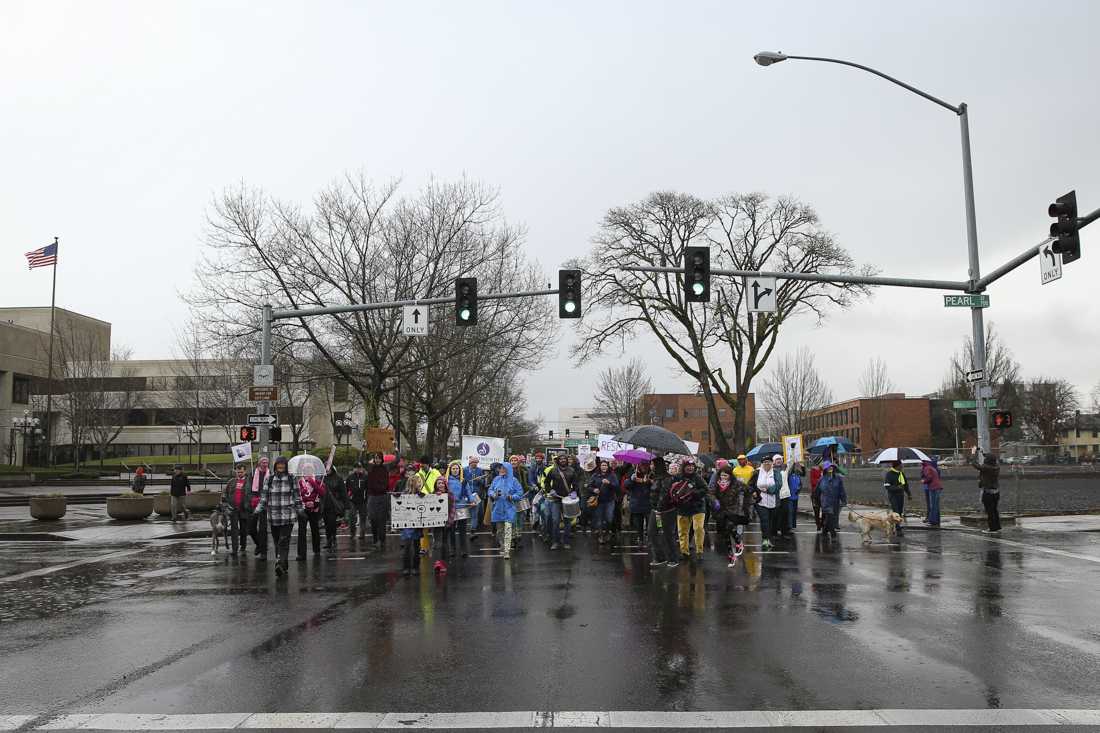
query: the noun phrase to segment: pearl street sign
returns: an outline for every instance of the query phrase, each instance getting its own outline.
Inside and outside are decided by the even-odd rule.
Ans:
[[[990,304],[989,296],[984,294],[971,294],[949,295],[944,294],[944,307],[967,307],[988,308]]]

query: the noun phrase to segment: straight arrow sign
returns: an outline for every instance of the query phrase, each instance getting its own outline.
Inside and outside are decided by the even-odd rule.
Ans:
[[[748,299],[748,312],[777,312],[777,279],[773,277],[745,277],[745,286]]]

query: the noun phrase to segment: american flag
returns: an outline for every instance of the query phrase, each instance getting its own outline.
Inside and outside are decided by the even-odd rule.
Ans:
[[[53,243],[33,251],[25,253],[28,263],[30,269],[47,266],[56,265],[57,259],[57,244]]]

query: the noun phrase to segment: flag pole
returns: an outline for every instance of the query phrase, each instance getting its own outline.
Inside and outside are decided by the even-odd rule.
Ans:
[[[55,236],[54,241],[55,250],[54,255],[52,286],[51,294],[50,335],[48,353],[48,369],[47,402],[45,421],[46,427],[45,431],[47,454],[47,466],[53,466],[52,414],[53,360],[54,338],[54,322],[56,295],[56,277],[58,264],[59,244],[59,238]]]

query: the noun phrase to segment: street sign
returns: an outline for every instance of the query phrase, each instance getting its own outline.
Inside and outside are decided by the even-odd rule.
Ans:
[[[598,442],[594,439],[572,438],[567,438],[564,443],[565,447],[578,447],[585,445],[592,447],[598,446]]]
[[[984,370],[979,369],[975,370],[967,371],[966,376],[967,382],[973,383],[976,382],[981,382],[984,378]]]
[[[254,385],[249,387],[249,401],[256,402],[278,401],[278,386],[258,386]]]
[[[990,307],[990,303],[989,296],[984,294],[964,294],[960,295],[944,295],[944,307],[969,307],[986,308]]]
[[[1041,284],[1046,284],[1062,277],[1062,255],[1053,251],[1052,245],[1049,241],[1039,246],[1039,255],[1041,274]]]
[[[273,425],[277,423],[277,417],[272,414],[249,414],[247,420],[248,425],[262,426],[263,425]]]
[[[428,336],[429,308],[427,305],[405,305],[403,309],[402,331],[403,335],[410,336]]]
[[[953,400],[953,409],[976,409],[977,405],[975,400]],[[997,405],[997,399],[986,399],[985,404],[987,408],[995,408]]]
[[[274,387],[274,369],[273,365],[256,365],[254,368],[254,377],[253,382],[255,386],[266,387]]]
[[[773,277],[745,277],[745,287],[749,312],[775,312],[777,308],[777,279]]]

